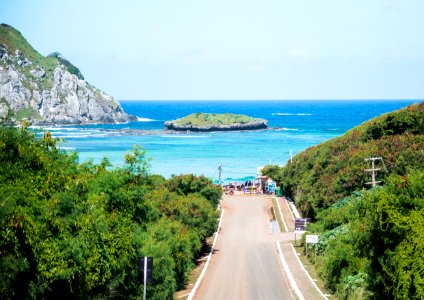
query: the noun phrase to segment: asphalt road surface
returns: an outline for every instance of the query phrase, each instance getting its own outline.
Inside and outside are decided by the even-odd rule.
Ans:
[[[210,264],[205,276],[194,298],[199,300],[240,299],[293,299],[290,293],[277,256],[274,235],[270,232],[269,215],[269,209],[272,204],[265,196],[233,196],[225,197],[222,206],[225,210],[220,232]]]

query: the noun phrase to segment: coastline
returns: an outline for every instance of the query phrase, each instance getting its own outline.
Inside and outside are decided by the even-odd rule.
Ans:
[[[223,167],[223,180],[230,178],[235,179],[256,174],[258,167],[268,164],[283,165],[290,159],[290,149],[294,155],[307,148],[343,134],[347,130],[377,115],[400,108],[406,105],[405,101],[371,103],[363,102],[336,102],[322,101],[314,103],[310,102],[250,102],[248,106],[242,103],[218,102],[198,102],[196,106],[191,102],[124,102],[123,107],[128,113],[143,117],[148,121],[120,124],[76,125],[44,128],[51,131],[52,136],[65,139],[62,145],[68,149],[77,151],[81,162],[91,160],[97,163],[107,156],[113,165],[123,165],[123,156],[137,144],[147,150],[147,156],[153,158],[150,163],[152,172],[169,178],[172,174],[188,173],[203,174],[209,178],[218,179],[217,167],[222,163]],[[199,110],[210,112],[228,111],[268,119],[270,128],[264,130],[244,131],[190,132],[166,130],[163,125],[165,120],[175,119]]]

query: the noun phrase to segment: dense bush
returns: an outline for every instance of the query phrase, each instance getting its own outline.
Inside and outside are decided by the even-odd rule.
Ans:
[[[348,197],[336,205],[318,214],[317,223],[311,226],[310,230],[320,234],[318,249],[319,256],[315,259],[318,270],[327,283],[328,287],[338,294],[339,299],[422,299],[424,295],[424,171],[410,170],[405,176],[393,175],[387,178],[387,184],[383,187],[378,187],[368,191]]]
[[[204,176],[199,176],[197,177],[191,174],[175,176],[174,174],[168,181],[167,187],[170,191],[178,193],[180,195],[186,195],[196,193],[203,196],[208,200],[215,205],[217,205],[222,195],[222,188],[219,186],[214,186],[211,180]]]
[[[192,189],[176,190],[175,179],[167,180],[160,176],[149,174],[145,153],[137,147],[125,156],[126,165],[122,168],[110,168],[107,158],[98,165],[91,163],[79,164],[77,155],[64,153],[56,147],[56,141],[46,134],[44,139],[39,139],[27,129],[0,127],[0,225],[1,229],[0,250],[0,298],[43,298],[47,299],[66,298],[140,298],[143,287],[138,278],[136,261],[137,257],[145,255],[154,257],[153,283],[147,289],[149,299],[172,299],[175,289],[183,286],[205,239],[212,234],[217,224],[216,204],[223,192],[214,187],[210,181],[192,176],[186,176],[185,185],[194,185]]]

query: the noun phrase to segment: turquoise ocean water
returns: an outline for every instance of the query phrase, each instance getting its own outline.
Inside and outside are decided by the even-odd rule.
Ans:
[[[290,149],[295,154],[309,147],[338,136],[355,126],[380,114],[398,109],[418,101],[409,100],[341,101],[310,100],[312,101],[121,101],[123,108],[129,113],[139,117],[139,121],[125,124],[76,126],[47,127],[55,137],[65,138],[61,148],[71,151],[78,150],[81,163],[90,159],[97,163],[105,156],[116,166],[123,165],[123,155],[136,144],[144,147],[151,158],[151,172],[168,177],[172,174],[191,173],[199,175],[203,174],[215,180],[218,178],[218,165],[223,164],[223,179],[233,180],[256,175],[257,168],[270,163],[282,165],[288,162]],[[237,113],[267,119],[269,126],[273,128],[265,131],[237,132],[186,133],[170,134],[159,130],[164,128],[163,122],[181,117],[194,112],[225,113]]]

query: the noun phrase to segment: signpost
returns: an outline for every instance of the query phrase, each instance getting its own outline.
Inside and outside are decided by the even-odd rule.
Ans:
[[[318,235],[306,235],[306,243],[317,244],[318,242]]]
[[[306,231],[307,224],[310,222],[310,218],[295,218],[295,244],[296,242],[296,234],[299,233],[304,233],[302,232]]]
[[[309,222],[310,222],[310,218],[295,218],[295,232],[302,232],[306,230],[306,227]]]
[[[139,257],[137,258],[138,270],[138,274],[139,278],[143,278],[144,289],[143,296],[143,300],[146,300],[146,292],[147,284],[151,282],[152,280],[153,263],[153,259],[154,258],[145,256],[146,257]]]
[[[306,235],[306,256],[307,254],[308,248],[307,244],[315,244],[315,257],[316,259],[317,251],[318,235]]]

